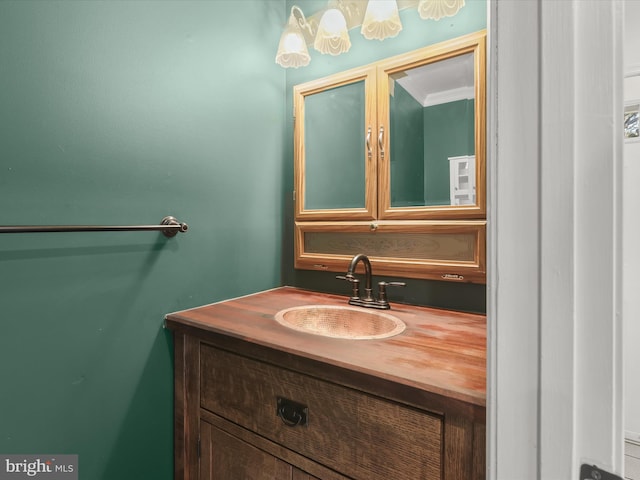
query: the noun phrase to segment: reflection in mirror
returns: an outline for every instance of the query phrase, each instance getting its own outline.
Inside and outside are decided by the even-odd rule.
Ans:
[[[305,186],[303,203],[306,210],[349,208],[365,208],[365,174],[364,151],[365,113],[362,107],[365,103],[365,86],[363,80],[316,93],[305,98],[304,111]]]
[[[454,205],[475,204],[475,151],[474,53],[467,53],[392,74],[389,78],[390,172],[391,207]]]

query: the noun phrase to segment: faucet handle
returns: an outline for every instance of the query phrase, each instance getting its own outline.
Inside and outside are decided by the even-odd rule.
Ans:
[[[406,282],[388,282],[380,281],[382,282],[378,282],[379,292],[384,293],[386,293],[386,288],[387,286],[396,287],[402,287],[406,286]]]
[[[352,285],[352,293],[351,298],[354,299],[359,299],[359,288],[360,280],[351,274],[346,274],[348,275],[338,275],[337,274],[336,279],[344,280],[350,282]]]
[[[406,282],[386,282],[382,281],[378,283],[378,303],[384,305],[388,305],[386,290],[386,286],[397,287],[402,287],[406,286]]]

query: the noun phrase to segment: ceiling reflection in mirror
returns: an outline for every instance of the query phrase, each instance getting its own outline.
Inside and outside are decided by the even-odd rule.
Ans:
[[[390,197],[391,207],[433,206],[475,204],[475,114],[474,53],[468,53],[389,74]]]

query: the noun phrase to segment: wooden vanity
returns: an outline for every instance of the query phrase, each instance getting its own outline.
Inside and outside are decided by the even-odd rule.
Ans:
[[[282,309],[305,305],[346,305],[347,296],[331,295],[285,287],[166,315],[166,326],[174,331],[175,365],[175,479],[195,480],[308,480],[312,479],[407,480],[472,480],[485,479],[486,324],[484,316],[393,303],[389,312],[407,324],[404,332],[390,338],[367,340],[335,339],[292,330],[277,323],[273,316]]]

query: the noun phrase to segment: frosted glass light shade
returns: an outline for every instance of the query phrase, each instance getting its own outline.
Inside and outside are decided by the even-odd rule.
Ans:
[[[403,28],[400,19],[396,0],[369,0],[367,6],[361,29],[361,33],[367,39],[376,39],[381,40],[397,36]]]
[[[276,63],[285,68],[297,68],[301,66],[307,66],[310,62],[310,56],[307,48],[305,39],[297,20],[292,11],[287,26],[281,36],[276,57],[275,59]]]
[[[454,16],[465,4],[465,0],[420,0],[418,4],[418,11],[421,18],[437,20],[447,16]]]
[[[348,32],[346,20],[341,11],[335,8],[330,8],[323,14],[319,23],[314,43],[314,48],[324,54],[338,55],[342,53],[347,52],[350,48],[351,44]]]

